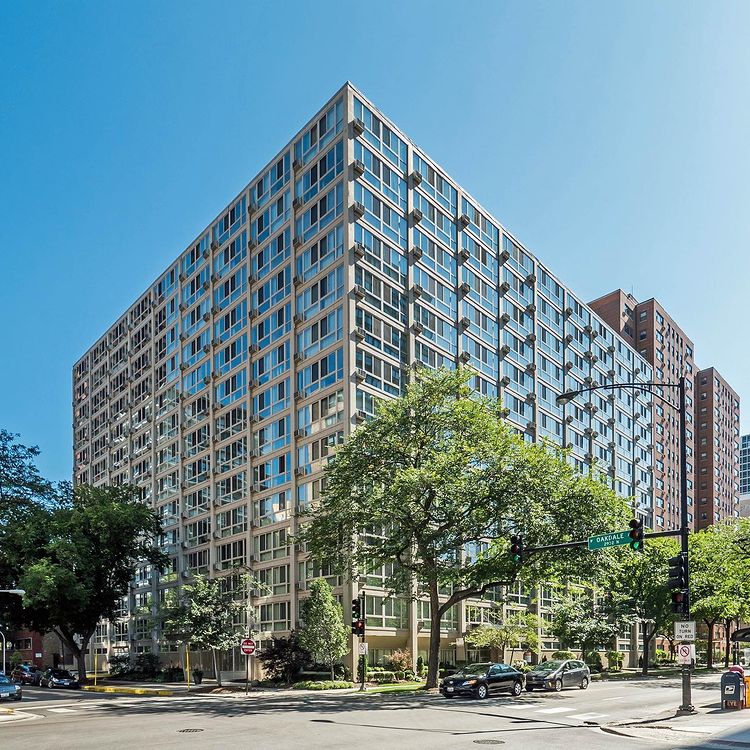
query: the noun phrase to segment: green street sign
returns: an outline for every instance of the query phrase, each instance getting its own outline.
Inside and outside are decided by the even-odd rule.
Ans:
[[[630,535],[630,530],[613,532],[591,536],[588,539],[588,549],[593,550],[629,544],[631,540]]]

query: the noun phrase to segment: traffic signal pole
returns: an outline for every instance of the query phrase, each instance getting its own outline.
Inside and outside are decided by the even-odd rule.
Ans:
[[[680,457],[681,469],[680,478],[681,522],[680,529],[681,551],[685,561],[685,600],[683,610],[686,621],[690,619],[690,572],[688,558],[689,546],[688,501],[687,452],[687,430],[686,379],[684,375],[680,378],[678,386],[680,423]],[[682,702],[678,710],[678,715],[687,715],[695,713],[695,709],[692,703],[691,664],[681,664],[682,678]]]

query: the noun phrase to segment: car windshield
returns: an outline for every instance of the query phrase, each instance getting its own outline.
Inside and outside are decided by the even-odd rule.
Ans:
[[[467,665],[459,670],[456,674],[459,675],[468,675],[485,674],[488,670],[492,663],[476,663]]]
[[[565,662],[563,661],[548,661],[539,665],[538,668],[541,671],[554,671],[561,667]]]
[[[0,684],[5,684],[12,683],[10,679],[4,675],[0,674]]]
[[[71,679],[73,675],[69,671],[65,670],[52,670],[51,675],[56,678]]]

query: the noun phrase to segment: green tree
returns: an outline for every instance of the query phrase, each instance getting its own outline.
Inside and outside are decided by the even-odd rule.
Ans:
[[[331,671],[331,680],[335,680],[334,666],[349,650],[350,633],[344,622],[342,607],[333,595],[331,588],[324,578],[313,580],[309,587],[310,595],[302,604],[302,617],[304,624],[299,633],[299,644],[320,663],[329,666]]]
[[[619,592],[629,597],[633,615],[641,627],[643,651],[642,670],[644,675],[648,674],[649,651],[651,642],[656,635],[669,629],[674,619],[670,592],[667,587],[668,573],[668,559],[678,553],[680,547],[672,538],[647,539],[642,553],[633,553],[628,550],[622,550],[608,580],[610,590]]]
[[[511,662],[516,649],[528,649],[532,651],[537,651],[539,647],[539,639],[538,635],[539,619],[536,615],[530,613],[518,612],[508,616],[501,623],[481,625],[466,634],[465,639],[469,644],[478,648],[490,648],[499,652],[500,660],[504,660],[507,648],[511,650]]]
[[[218,687],[222,686],[221,671],[218,664],[218,652],[238,646],[241,634],[245,634],[245,627],[238,625],[247,606],[247,589],[258,585],[247,574],[239,574],[226,578],[210,579],[200,575],[195,576],[192,583],[184,585],[181,589],[170,589],[160,613],[163,632],[176,640],[198,649],[211,651],[214,674]],[[229,579],[232,585],[226,585]]]
[[[401,397],[380,403],[375,417],[354,431],[326,468],[326,490],[319,504],[310,509],[311,522],[300,534],[315,558],[351,578],[386,566],[389,573],[384,583],[390,592],[413,599],[426,595],[430,605],[430,645],[427,687],[437,686],[441,619],[456,603],[501,585],[513,585],[522,570],[529,579],[542,580],[562,572],[573,575],[591,573],[605,558],[574,549],[536,555],[522,566],[511,560],[508,551],[510,534],[523,533],[527,547],[546,542],[575,540],[620,526],[626,514],[625,504],[599,480],[575,473],[564,457],[547,446],[527,443],[504,421],[500,402],[479,397],[469,385],[469,371],[416,371]]]
[[[747,532],[745,523],[730,523],[711,526],[691,536],[689,546],[689,559],[691,602],[691,615],[705,623],[708,629],[707,648],[707,667],[713,667],[715,627],[718,623],[728,624],[745,613],[746,603],[750,597],[750,569],[748,565],[747,552],[743,545]],[[730,645],[726,642],[727,651]]]
[[[45,540],[28,560],[19,584],[24,590],[22,623],[39,632],[55,632],[76,657],[81,680],[86,680],[85,653],[98,623],[102,618],[114,619],[121,599],[127,595],[137,564],[147,561],[157,565],[164,563],[164,556],[155,548],[155,539],[161,528],[154,512],[141,501],[137,490],[129,487],[102,487],[78,486],[70,500],[31,523],[41,522]]]
[[[564,648],[576,647],[581,650],[584,657],[593,649],[606,645],[617,635],[623,624],[624,616],[613,617],[611,610],[603,605],[599,606],[595,603],[591,591],[582,591],[576,594],[569,593],[562,596],[552,609],[552,619],[550,625],[550,631],[561,643]]]

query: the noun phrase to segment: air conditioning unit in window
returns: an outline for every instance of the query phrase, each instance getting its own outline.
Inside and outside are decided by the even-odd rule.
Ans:
[[[213,570],[215,571],[219,571],[223,569],[222,566],[222,564],[218,562],[214,562],[213,565]]]
[[[503,325],[507,324],[510,321],[511,317],[508,313],[503,313],[500,317],[500,323]]]
[[[527,394],[525,399],[527,403],[532,403],[536,401],[537,397],[536,393],[531,392]]]
[[[296,467],[294,471],[294,476],[298,478],[300,477],[304,477],[305,475],[305,471],[303,467]]]
[[[529,313],[535,313],[537,308],[535,304],[531,303],[526,306],[525,311]]]
[[[572,334],[566,334],[565,339],[564,339],[566,343],[570,343],[573,341],[574,337]]]
[[[305,357],[304,353],[300,352],[295,352],[294,356],[294,360],[295,364],[298,364],[304,361]]]
[[[510,415],[510,409],[506,408],[502,408],[500,411],[500,414],[502,418],[508,418]]]
[[[424,294],[424,290],[422,286],[418,284],[414,284],[411,288],[411,292],[414,299],[418,299]]]
[[[607,349],[610,353],[614,353],[616,349],[614,345],[613,344],[609,344],[611,345],[608,345]]]
[[[186,549],[190,548],[190,544],[186,541],[182,541],[181,543],[181,547],[182,549]]]
[[[363,175],[365,171],[365,164],[360,160],[355,160],[352,165],[352,170],[355,177]]]
[[[303,591],[305,590],[305,586],[304,582],[300,581],[296,581],[296,590],[299,591]]]
[[[459,356],[459,360],[463,363],[465,364],[469,362],[471,358],[471,354],[467,351],[462,351]]]
[[[469,328],[471,324],[471,319],[465,316],[461,318],[459,322],[459,326],[464,330]]]
[[[423,176],[418,170],[414,170],[410,175],[411,182],[414,187],[420,185],[423,180]]]
[[[421,210],[415,207],[411,212],[410,217],[411,215],[412,223],[415,225],[420,223],[424,217],[424,216]]]
[[[565,421],[569,424],[573,422],[574,418],[572,415],[569,415],[565,417]]]
[[[592,462],[593,460],[593,454],[589,453],[586,453],[584,457],[584,460],[588,463]]]
[[[365,206],[360,202],[354,202],[352,209],[355,219],[361,218],[365,213]]]
[[[411,253],[413,260],[417,260],[421,258],[423,254],[423,252],[421,248],[417,246],[415,246],[411,248]]]
[[[467,213],[462,213],[459,217],[458,222],[461,228],[464,229],[471,223],[470,218]]]
[[[301,161],[299,159],[295,158],[292,163],[292,168],[295,172],[297,171],[303,166]]]
[[[295,197],[292,203],[292,206],[295,211],[300,209],[302,208],[304,204],[304,200],[300,197]]]
[[[366,379],[367,375],[366,371],[365,370],[361,368],[357,368],[355,372],[355,378],[358,382],[362,382]]]
[[[464,296],[469,294],[470,290],[470,285],[466,282],[462,282],[459,287],[459,292]]]
[[[296,326],[297,325],[301,324],[304,320],[302,315],[298,313],[295,313],[293,317],[293,322]]]
[[[500,263],[502,264],[506,262],[510,259],[511,255],[510,254],[507,250],[502,250],[499,256]]]
[[[186,579],[192,577],[192,572],[189,570],[182,570],[181,573],[182,578]]]
[[[531,421],[528,421],[526,426],[526,430],[529,432],[535,432],[536,430],[536,426],[535,422]]]
[[[303,280],[301,276],[297,275],[294,275],[292,280],[295,287],[300,286],[303,284]]]
[[[525,280],[524,280],[526,284],[531,285],[535,284],[537,279],[536,275],[533,273],[529,273],[525,278]]]
[[[614,369],[610,369],[607,374],[609,375],[607,376],[614,378],[616,374],[616,372]]]
[[[356,259],[360,259],[364,258],[366,249],[365,245],[361,243],[356,243],[352,249],[352,253]]]
[[[367,415],[365,411],[361,410],[357,410],[355,413],[354,417],[356,422],[358,423],[362,423],[363,422],[367,419]]]
[[[249,591],[249,594],[251,598],[258,598],[262,595],[260,589],[254,588]],[[252,556],[251,559],[252,561]]]
[[[365,125],[363,121],[359,118],[355,118],[352,122],[352,129],[355,135],[360,135],[364,133],[365,129]]]
[[[295,429],[293,435],[294,433],[294,438],[297,439],[304,437],[304,433],[303,430],[299,429]]]
[[[361,327],[357,327],[354,332],[355,339],[358,341],[362,341],[365,339],[366,333],[365,334],[365,329]]]
[[[303,399],[304,397],[303,393],[301,391],[297,390],[294,393],[294,399],[295,401],[299,401]]]
[[[526,341],[530,343],[534,343],[535,342],[537,338],[535,333],[529,333],[526,338]]]
[[[460,261],[464,263],[468,261],[471,257],[471,255],[470,251],[466,249],[462,249],[459,253],[459,257]]]
[[[528,363],[525,368],[526,372],[532,373],[536,372],[536,364],[532,363]]]
[[[180,273],[178,277],[178,278],[180,282],[184,282],[186,279],[186,277],[184,273]]]
[[[508,376],[504,376],[500,379],[499,383],[501,387],[507,387],[510,383],[510,379]]]
[[[505,281],[500,284],[499,289],[501,294],[503,294],[507,293],[510,289],[510,284]]]
[[[504,345],[500,347],[500,356],[504,356],[508,354],[511,350],[510,348],[511,347],[506,344],[504,344]]]
[[[365,295],[364,288],[359,285],[355,285],[353,289],[353,294],[356,298],[360,300],[364,299]]]

